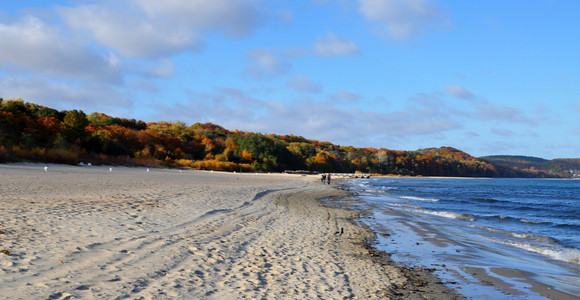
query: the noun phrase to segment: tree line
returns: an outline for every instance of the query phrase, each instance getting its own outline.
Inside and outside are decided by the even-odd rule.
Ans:
[[[576,158],[561,158],[549,160],[535,157],[523,156],[496,155],[494,156],[488,156],[478,158],[494,165],[504,173],[515,177],[519,174],[524,174],[519,176],[520,177],[534,176],[535,172],[541,174],[546,173],[552,176],[565,178],[572,177],[577,177],[580,173],[580,159]]]
[[[543,172],[511,174],[504,169],[499,169],[491,163],[473,157],[457,149],[446,147],[409,151],[343,146],[293,135],[280,135],[228,130],[213,123],[196,123],[189,126],[182,122],[144,122],[133,119],[119,118],[96,112],[87,115],[81,110],[60,111],[18,99],[0,99],[0,162],[29,161],[49,163],[77,164],[82,163],[170,167],[229,171],[251,171],[278,172],[290,170],[302,170],[310,172],[336,172],[351,173],[358,172],[380,174],[423,176],[502,177],[502,176],[547,177],[552,175]]]

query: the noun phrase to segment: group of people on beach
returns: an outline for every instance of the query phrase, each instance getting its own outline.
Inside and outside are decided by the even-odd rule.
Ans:
[[[326,183],[330,184],[331,180],[331,174],[329,173],[325,174],[322,174],[321,177],[321,181],[323,184]]]

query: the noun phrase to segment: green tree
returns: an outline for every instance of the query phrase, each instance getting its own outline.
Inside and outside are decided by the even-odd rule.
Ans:
[[[61,120],[63,119],[64,115],[63,115],[57,111],[57,110],[46,107],[42,107],[36,112],[36,116],[39,118],[46,117],[52,117]]]
[[[61,140],[70,145],[76,145],[80,146],[86,139],[88,135],[87,131],[85,129],[89,123],[86,114],[81,110],[74,110],[66,112],[62,125],[61,136]]]
[[[7,145],[15,145],[19,142],[20,134],[21,129],[16,119],[13,114],[14,113],[4,111],[0,111],[0,146]]]
[[[250,134],[240,135],[237,140],[239,146],[238,150],[241,157],[241,152],[244,150],[250,152],[258,168],[267,171],[282,171],[286,169],[294,169],[296,166],[296,161],[293,154],[287,149],[287,143],[278,139],[269,137],[261,134]]]
[[[107,115],[103,113],[93,112],[87,116],[88,121],[92,124],[96,126],[107,126],[113,124],[113,118],[108,116]]]
[[[18,98],[17,99],[9,100],[5,100],[2,104],[2,110],[5,111],[10,112],[16,116],[24,116],[28,114],[28,109],[25,103],[22,99]]]

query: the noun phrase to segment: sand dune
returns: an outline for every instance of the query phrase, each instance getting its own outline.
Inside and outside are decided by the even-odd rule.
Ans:
[[[439,299],[460,298],[454,291],[446,288],[427,272],[411,272],[395,265],[366,245],[365,240],[374,237],[370,231],[353,223],[355,212],[323,206],[315,199],[346,194],[341,191],[318,182],[316,178],[293,175],[264,175],[154,169],[149,172],[142,168],[83,167],[51,165],[47,173],[40,164],[0,164],[0,251],[0,295],[12,299],[304,299],[365,299],[374,298]]]

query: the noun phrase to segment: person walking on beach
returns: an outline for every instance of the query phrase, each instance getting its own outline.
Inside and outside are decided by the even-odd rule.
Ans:
[[[332,174],[328,173],[327,178],[327,183],[330,184],[331,180],[331,175]]]
[[[326,174],[322,174],[321,177],[321,182],[324,184],[326,180]]]

